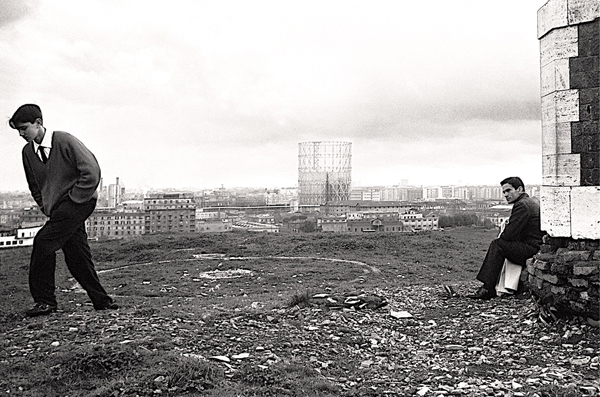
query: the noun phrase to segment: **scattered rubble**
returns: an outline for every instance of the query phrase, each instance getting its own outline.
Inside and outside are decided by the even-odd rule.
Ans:
[[[599,330],[582,319],[556,319],[551,324],[541,320],[539,308],[531,297],[525,295],[480,302],[445,293],[443,287],[411,286],[350,295],[319,293],[311,295],[308,306],[281,307],[270,310],[246,308],[199,319],[194,316],[164,317],[155,314],[141,315],[136,308],[124,309],[106,316],[96,316],[87,312],[59,313],[44,318],[26,319],[18,326],[5,332],[0,345],[0,363],[7,365],[21,357],[44,357],[50,349],[67,348],[71,345],[121,343],[142,350],[175,350],[185,357],[211,361],[231,377],[247,366],[266,371],[284,362],[302,362],[338,387],[342,396],[538,396],[542,387],[573,385],[582,396],[595,396],[600,392],[599,367]],[[9,387],[0,381],[3,391]],[[154,383],[165,381],[157,376]],[[458,292],[467,287],[455,286]]]

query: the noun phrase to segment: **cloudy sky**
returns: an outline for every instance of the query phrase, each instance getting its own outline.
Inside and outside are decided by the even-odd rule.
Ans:
[[[21,103],[38,103],[43,110],[45,127],[74,133],[97,155],[107,184],[119,176],[127,187],[269,187],[298,185],[298,143],[309,141],[352,141],[352,176],[354,185],[394,185],[407,178],[411,184],[495,184],[505,176],[521,175],[527,184],[541,182],[541,138],[539,84],[539,47],[536,35],[536,13],[546,0],[428,0],[373,0],[173,1],[132,0],[0,0],[0,190],[27,190],[19,151],[25,143],[6,122]]]

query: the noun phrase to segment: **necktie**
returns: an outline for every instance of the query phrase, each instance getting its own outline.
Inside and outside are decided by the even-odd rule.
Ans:
[[[41,159],[43,163],[46,163],[48,159],[47,157],[43,146],[39,146],[38,151],[40,155]]]

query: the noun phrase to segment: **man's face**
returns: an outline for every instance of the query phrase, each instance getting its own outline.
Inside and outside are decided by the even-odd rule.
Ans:
[[[43,129],[41,128],[41,124],[36,121],[34,123],[28,122],[21,123],[19,122],[15,123],[15,127],[18,132],[20,136],[28,142],[35,140]]]
[[[512,203],[516,201],[523,192],[523,188],[519,187],[518,189],[514,189],[512,185],[507,183],[507,184],[502,185],[502,192],[508,203]]]

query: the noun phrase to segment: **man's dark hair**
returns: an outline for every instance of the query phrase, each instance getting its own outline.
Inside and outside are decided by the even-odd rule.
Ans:
[[[19,107],[13,115],[9,122],[10,128],[16,129],[15,123],[25,123],[27,122],[34,123],[36,119],[40,118],[43,122],[42,114],[41,110],[39,106],[34,104],[26,104]]]
[[[509,184],[517,191],[518,187],[522,187],[524,192],[525,191],[525,187],[523,182],[521,178],[516,176],[514,177],[509,177],[501,181],[500,185]]]

